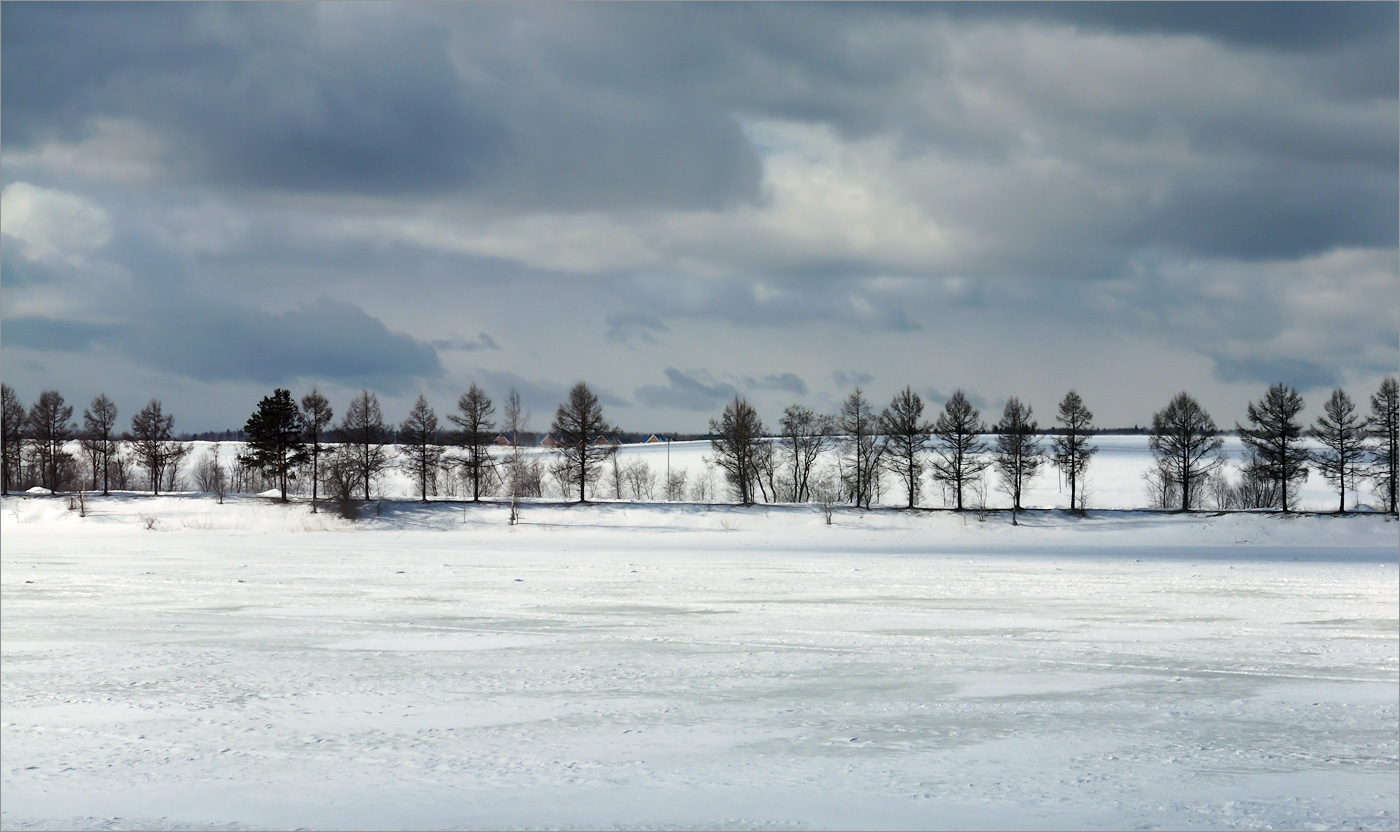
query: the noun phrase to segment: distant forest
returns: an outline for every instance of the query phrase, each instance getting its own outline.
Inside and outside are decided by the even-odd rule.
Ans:
[[[858,387],[829,415],[794,403],[769,425],[743,396],[734,397],[701,435],[624,432],[608,420],[596,395],[581,381],[571,389],[545,430],[533,430],[515,389],[498,403],[474,383],[443,421],[421,394],[402,422],[386,422],[376,394],[365,389],[346,403],[338,421],[333,404],[315,389],[298,399],[281,387],[259,401],[241,429],[177,435],[173,416],[154,398],[123,424],[116,403],[99,393],[76,420],[74,406],[50,389],[27,407],[6,383],[0,408],[0,442],[3,491],[48,494],[197,491],[222,499],[227,494],[276,492],[282,501],[307,495],[314,512],[324,503],[349,517],[375,496],[375,485],[393,467],[409,478],[419,499],[509,500],[513,523],[520,500],[529,498],[730,501],[742,504],[819,503],[829,511],[835,504],[869,508],[895,494],[907,509],[926,507],[930,484],[944,505],[955,510],[987,507],[989,488],[1002,493],[1015,521],[1026,486],[1048,468],[1055,468],[1069,490],[1066,510],[1085,511],[1083,484],[1098,449],[1093,437],[1109,434],[1146,434],[1154,463],[1144,475],[1151,508],[1185,510],[1296,509],[1299,484],[1314,471],[1336,489],[1338,513],[1368,485],[1386,513],[1397,512],[1397,429],[1400,425],[1400,385],[1388,375],[1361,411],[1344,389],[1333,390],[1313,424],[1302,423],[1303,397],[1293,388],[1276,383],[1247,408],[1247,422],[1221,428],[1188,392],[1177,393],[1144,427],[1107,430],[1095,427],[1093,413],[1074,389],[1060,399],[1051,424],[1040,425],[1029,404],[1011,396],[996,421],[988,421],[959,389],[933,414],[909,386],[879,410]],[[643,461],[620,462],[621,444],[708,440],[707,476],[688,481],[685,471],[659,478]],[[1241,438],[1245,454],[1233,477],[1226,470],[1222,436],[1230,431]],[[213,442],[207,453],[195,454],[193,441]]]

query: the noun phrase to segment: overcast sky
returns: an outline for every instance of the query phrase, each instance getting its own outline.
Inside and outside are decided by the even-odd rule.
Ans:
[[[1275,380],[1299,387],[1315,416],[1328,390],[1342,384],[1360,404],[1400,362],[1400,106],[1397,4],[529,4],[2,4],[0,371],[27,403],[50,387],[81,407],[102,390],[117,401],[123,423],[151,397],[162,399],[180,431],[238,428],[273,386],[326,392],[339,415],[353,392],[368,386],[397,423],[421,391],[443,416],[473,380],[498,400],[516,386],[544,430],[566,388],[583,379],[601,394],[607,416],[626,430],[700,431],[736,393],[750,398],[770,427],[792,402],[830,411],[857,384],[880,406],[907,383],[937,407],[961,387],[992,421],[1011,394],[1030,402],[1043,425],[1072,386],[1106,426],[1141,424],[1184,388],[1227,427]]]

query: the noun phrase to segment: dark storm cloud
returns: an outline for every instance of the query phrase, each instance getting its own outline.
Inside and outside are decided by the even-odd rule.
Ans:
[[[90,133],[95,118],[137,118],[171,146],[168,175],[184,181],[262,190],[388,195],[475,191],[499,205],[568,207],[664,206],[715,207],[756,197],[759,168],[739,126],[726,112],[654,96],[634,101],[593,85],[589,77],[559,78],[536,66],[541,54],[509,44],[510,15],[477,7],[464,23],[468,52],[490,64],[460,77],[450,55],[452,32],[423,6],[175,4],[159,9],[138,4],[38,4],[7,7],[2,38],[6,149],[28,147],[45,138],[81,139]]]
[[[644,404],[658,408],[703,412],[712,411],[725,402],[739,395],[738,390],[728,383],[709,380],[707,373],[694,371],[682,372],[669,366],[664,372],[669,383],[665,385],[643,385],[635,391],[636,398]]]
[[[1215,361],[1215,374],[1223,381],[1266,385],[1277,383],[1283,383],[1303,390],[1336,388],[1341,382],[1336,371],[1307,360],[1289,359],[1237,359],[1218,357]]]
[[[5,166],[6,210],[4,343],[76,362],[113,354],[183,375],[248,384],[315,373],[347,385],[455,387],[436,356],[486,365],[482,379],[519,385],[538,413],[552,414],[574,374],[636,394],[639,405],[714,413],[737,388],[758,397],[807,396],[805,378],[833,378],[845,394],[853,383],[920,381],[920,360],[956,342],[975,345],[956,370],[928,369],[931,394],[1002,370],[998,353],[1024,355],[1089,327],[1100,339],[1138,338],[1216,372],[1204,384],[1327,383],[1394,356],[1396,264],[1371,259],[1400,239],[1400,79],[1396,4],[5,4],[0,49]],[[14,210],[36,187],[70,195],[109,217],[113,239],[64,233],[54,199],[22,221]],[[714,374],[678,371],[718,342],[772,361],[709,363]],[[125,239],[138,231],[165,246],[164,261]],[[1308,304],[1330,318],[1284,303],[1308,277]],[[633,403],[595,386],[610,411]],[[412,336],[390,331],[382,321],[414,321]],[[669,364],[666,378],[635,386]]]
[[[34,317],[7,319],[1,332],[4,345],[47,351],[84,351],[95,347],[113,351],[156,369],[197,380],[282,384],[298,379],[315,379],[354,386],[367,385],[393,394],[416,381],[441,375],[441,367],[434,349],[406,335],[390,332],[382,323],[351,304],[324,299],[280,314],[270,314],[251,307],[235,305],[188,305],[159,314],[137,317],[134,323],[114,324]]]
[[[398,196],[461,194],[499,211],[721,208],[760,200],[760,161],[738,118],[768,118],[832,126],[845,137],[896,136],[903,151],[1003,166],[1027,150],[1027,127],[1076,168],[1084,194],[1029,190],[998,193],[995,204],[967,209],[996,245],[962,273],[1112,274],[1138,249],[1162,244],[1209,257],[1284,257],[1346,245],[1394,245],[1398,225],[1395,4],[949,4],[945,5],[659,4],[171,4],[9,4],[3,29],[4,149],[32,148],[45,139],[87,137],[99,118],[136,119],[168,145],[161,170],[175,181],[281,192]],[[972,112],[952,54],[959,28],[976,23],[1054,23],[1122,35],[1202,36],[1231,49],[1259,49],[1297,57],[1297,83],[1286,93],[1261,86],[1242,110],[1229,83],[1210,85],[1185,98],[1167,93],[1186,79],[1114,103],[1086,100],[1081,86],[1114,67],[1035,85],[1058,70],[1013,53],[973,80],[1008,111]],[[1196,154],[1221,157],[1230,173],[1178,171],[1148,150],[1129,169],[1157,169],[1168,186],[1162,202],[1098,206],[1102,193],[1134,188],[1098,151],[1105,137],[1144,145],[1161,133],[1180,136]],[[856,260],[845,271],[868,274],[870,263]],[[884,326],[909,326],[893,309]],[[1243,73],[1230,83],[1261,83]],[[1074,245],[1055,246],[1064,231]]]

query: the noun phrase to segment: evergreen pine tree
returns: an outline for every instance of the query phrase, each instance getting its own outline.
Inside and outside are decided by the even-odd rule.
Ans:
[[[277,388],[272,395],[261,400],[257,410],[248,420],[244,428],[247,438],[245,450],[238,458],[243,464],[259,469],[275,478],[279,488],[282,502],[287,502],[288,479],[295,477],[294,468],[309,459],[304,440],[305,423],[299,408],[287,389]]]

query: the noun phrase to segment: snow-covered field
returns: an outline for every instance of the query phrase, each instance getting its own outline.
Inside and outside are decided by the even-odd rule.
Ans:
[[[508,527],[505,507],[391,502],[356,524],[251,497],[89,498],[87,518],[52,497],[2,501],[0,819],[5,829],[54,828],[1396,828],[1400,814],[1399,524],[1380,516],[1178,516],[1145,512],[1031,513],[1015,528],[1007,517],[840,509],[829,527],[815,506],[735,508],[692,505],[526,505],[523,525]],[[1141,504],[1138,473],[1119,495],[1105,453],[1096,505]]]

